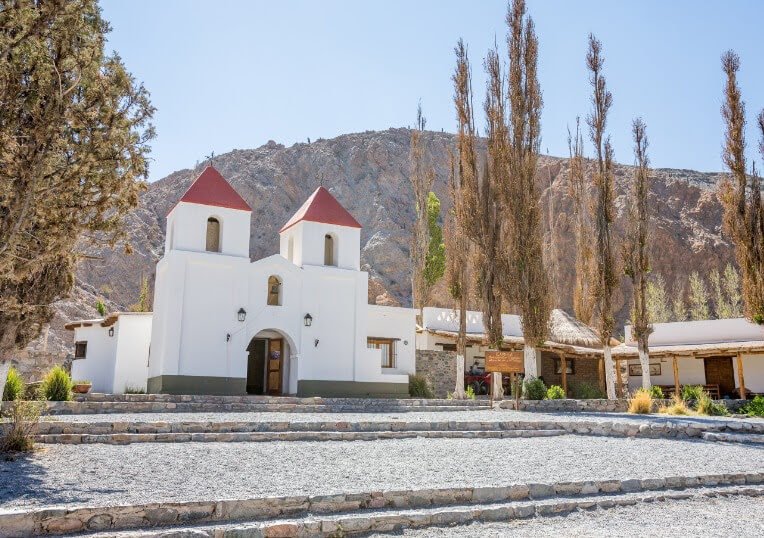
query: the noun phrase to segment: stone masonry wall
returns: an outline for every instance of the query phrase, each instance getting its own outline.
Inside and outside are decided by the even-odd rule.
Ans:
[[[416,374],[425,377],[432,389],[436,398],[442,398],[446,397],[448,393],[454,391],[456,371],[456,353],[452,351],[426,350],[416,350]]]

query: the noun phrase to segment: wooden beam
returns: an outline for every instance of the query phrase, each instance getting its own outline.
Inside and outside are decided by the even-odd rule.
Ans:
[[[742,357],[741,353],[737,352],[737,360],[738,376],[740,395],[741,399],[746,399],[746,391],[745,386],[743,364]]]
[[[561,374],[562,386],[566,399],[568,394],[567,375],[567,363],[564,353],[558,353],[560,361],[561,367]]]
[[[678,397],[680,394],[679,371],[678,366],[677,357],[673,355],[673,370],[675,390],[675,393]]]

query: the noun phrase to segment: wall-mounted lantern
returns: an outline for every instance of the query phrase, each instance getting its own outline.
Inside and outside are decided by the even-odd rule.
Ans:
[[[306,327],[310,327],[312,323],[313,318],[312,317],[308,312],[304,317],[304,324]]]
[[[237,314],[239,323],[240,322],[244,322],[246,318],[246,311],[242,308],[240,308]]]
[[[108,331],[108,335],[109,337],[113,337],[114,335],[114,327],[110,327]]]
[[[315,339],[314,342],[314,347],[317,347],[319,344],[319,339]]]

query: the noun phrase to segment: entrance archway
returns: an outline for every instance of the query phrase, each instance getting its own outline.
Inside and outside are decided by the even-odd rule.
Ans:
[[[289,339],[279,332],[274,330],[264,330],[257,333],[251,340],[247,348],[248,355],[247,368],[246,390],[248,394],[254,394],[281,395],[289,392],[289,369],[290,365],[288,359],[291,353]]]

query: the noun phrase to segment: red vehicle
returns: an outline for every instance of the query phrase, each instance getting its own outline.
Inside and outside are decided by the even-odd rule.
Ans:
[[[490,393],[492,375],[489,373],[468,373],[465,374],[465,388],[472,386],[473,390],[476,395],[486,395]],[[509,394],[510,376],[506,374],[503,374],[502,379],[502,384],[506,394]]]

